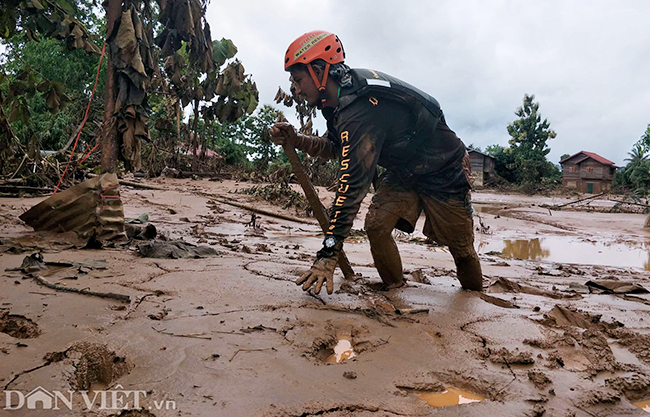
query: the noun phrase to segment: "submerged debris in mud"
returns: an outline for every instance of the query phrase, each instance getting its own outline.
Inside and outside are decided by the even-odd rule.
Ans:
[[[431,285],[431,283],[424,273],[422,269],[417,269],[410,274],[410,278],[407,278],[408,281],[410,281],[424,284]]]
[[[605,382],[607,386],[619,392],[624,394],[627,399],[631,401],[639,401],[650,398],[650,377],[646,375],[635,374],[630,377],[618,377],[606,380]]]
[[[74,372],[69,378],[69,382],[72,388],[76,390],[88,390],[98,383],[107,385],[126,373],[129,368],[124,357],[117,356],[115,352],[109,351],[106,345],[86,342],[79,342],[74,344],[69,348],[65,352],[66,361],[74,367]]]
[[[606,404],[614,404],[620,402],[621,398],[619,394],[613,390],[607,389],[594,389],[587,392],[580,397],[578,403],[583,406],[587,405]]]
[[[0,333],[4,333],[15,338],[22,339],[36,338],[41,334],[40,330],[37,324],[32,320],[20,315],[12,315],[5,311],[0,311]]]
[[[405,382],[396,384],[396,388],[406,391],[434,392],[441,392],[445,390],[445,385],[438,381],[431,382],[417,382],[411,383]]]
[[[528,373],[528,378],[537,388],[542,389],[552,383],[552,381],[545,373],[540,371],[530,370]]]
[[[213,248],[206,246],[198,246],[182,241],[162,241],[157,240],[137,245],[137,250],[142,256],[150,258],[167,258],[171,259],[190,258],[202,258],[214,256],[218,256],[218,252]]]
[[[311,213],[311,207],[306,199],[304,195],[292,189],[288,183],[283,182],[279,183],[266,185],[258,185],[239,191],[242,193],[259,197],[273,204],[280,205],[284,209],[295,208],[296,212],[308,215]]]
[[[600,294],[602,293],[607,294],[645,294],[650,292],[647,289],[636,283],[623,282],[619,281],[601,280],[592,280],[594,281],[589,281],[585,284],[591,293]]]
[[[550,325],[554,324],[558,326],[574,326],[586,329],[590,328],[592,324],[592,317],[587,314],[572,308],[559,305],[556,306],[543,316],[548,320],[545,324]]]
[[[511,351],[505,348],[502,348],[498,350],[492,350],[487,348],[478,353],[479,355],[493,363],[498,364],[513,365],[511,364],[528,365],[536,363],[530,351],[520,351],[519,350]]]
[[[554,299],[571,298],[580,297],[575,294],[563,294],[559,292],[554,292],[531,286],[521,284],[503,277],[498,277],[495,281],[490,284],[489,288],[489,292],[494,293],[523,293],[548,297]]]

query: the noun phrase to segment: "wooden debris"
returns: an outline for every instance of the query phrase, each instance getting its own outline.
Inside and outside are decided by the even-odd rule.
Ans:
[[[255,349],[238,349],[229,360],[229,362],[233,362],[231,361],[236,357],[239,352],[247,352],[264,351],[271,350],[275,351],[277,350],[273,347],[269,348]]]
[[[130,296],[121,294],[100,292],[92,291],[85,289],[70,288],[61,285],[55,284],[40,276],[35,275],[31,277],[33,277],[39,284],[51,289],[57,290],[58,291],[69,292],[98,297],[103,298],[109,298],[118,300],[124,302],[130,302]]]
[[[599,194],[584,198],[560,205],[554,205],[549,207],[556,210],[566,206],[575,204],[581,202],[597,198],[602,196],[606,194],[607,193],[601,193]]]
[[[204,334],[176,334],[157,329],[152,326],[152,329],[159,333],[176,337],[191,338],[201,339],[208,340],[212,340],[212,338],[211,337]]]
[[[252,212],[262,214],[273,217],[291,221],[306,224],[313,225],[314,223],[310,221],[292,216],[274,212],[256,207],[233,201],[229,201],[220,197],[211,196],[214,200],[224,204],[230,205],[252,211]]]

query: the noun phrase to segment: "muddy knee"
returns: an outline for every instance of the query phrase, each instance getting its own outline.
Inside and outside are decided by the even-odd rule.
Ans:
[[[375,209],[373,210],[369,210],[365,220],[365,227],[368,237],[371,241],[384,238],[390,236],[398,218],[398,217],[388,212],[381,209]]]

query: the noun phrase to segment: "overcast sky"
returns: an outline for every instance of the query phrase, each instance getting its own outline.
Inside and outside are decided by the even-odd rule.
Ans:
[[[238,57],[258,84],[261,104],[270,104],[279,86],[289,90],[288,75],[282,70],[285,49],[298,35],[317,29],[331,31],[339,36],[346,50],[346,62],[352,67],[376,69],[397,77],[431,94],[440,102],[449,125],[467,145],[473,144],[482,148],[492,144],[507,145],[508,137],[506,126],[516,118],[514,111],[521,105],[524,94],[534,94],[542,116],[548,120],[558,136],[549,142],[551,161],[557,162],[562,154],[572,154],[583,150],[595,152],[622,166],[633,144],[643,133],[650,122],[650,0],[488,0],[388,1],[324,0],[307,2],[298,0],[246,0],[235,2],[211,1],[207,14],[214,39],[229,38],[239,47]]]

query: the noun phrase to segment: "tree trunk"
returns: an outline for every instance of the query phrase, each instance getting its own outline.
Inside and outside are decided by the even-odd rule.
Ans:
[[[105,100],[104,123],[104,130],[102,134],[102,142],[101,173],[114,173],[117,168],[118,149],[117,138],[117,124],[114,117],[115,105],[115,99],[117,95],[117,86],[115,82],[115,71],[111,57],[110,48],[107,48],[107,74]],[[105,5],[106,15],[106,38],[108,38],[112,32],[116,22],[121,17],[122,7],[122,0],[107,0]]]
[[[194,136],[190,135],[191,139],[192,163],[192,170],[194,171],[198,170],[198,154],[197,150],[198,146],[198,131],[199,101],[195,99],[194,104],[194,118],[192,131]]]

